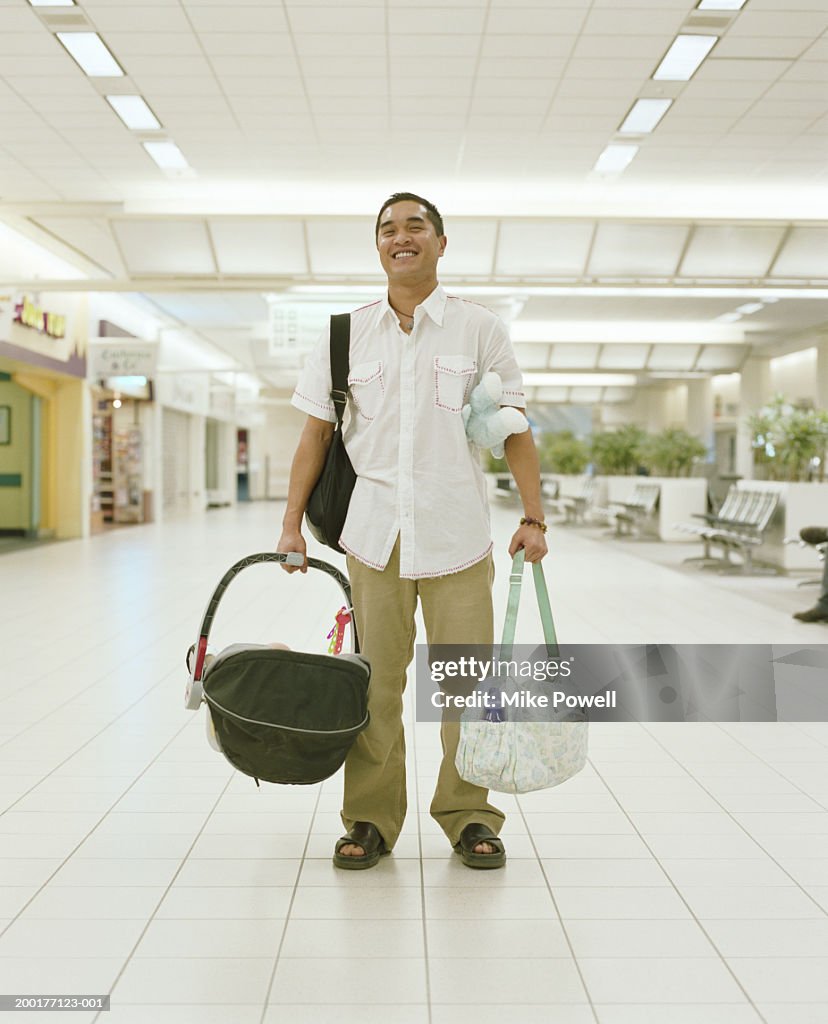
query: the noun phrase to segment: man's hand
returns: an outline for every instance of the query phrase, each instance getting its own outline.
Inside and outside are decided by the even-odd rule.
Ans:
[[[537,526],[527,524],[519,527],[512,537],[508,553],[512,559],[522,547],[525,552],[525,561],[530,563],[539,562],[548,552],[545,535]]]
[[[281,562],[281,568],[289,573],[300,571],[306,574],[308,567],[306,553],[306,543],[299,529],[290,529],[284,528],[276,548],[277,552],[281,553],[298,552],[304,556],[304,563],[302,567],[296,566],[291,566]]]

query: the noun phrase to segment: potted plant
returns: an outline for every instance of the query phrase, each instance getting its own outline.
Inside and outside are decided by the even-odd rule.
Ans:
[[[694,463],[705,456],[707,449],[699,439],[680,428],[668,428],[655,435],[647,435],[640,447],[639,451],[643,463],[654,475],[670,477],[689,476]]]
[[[593,435],[591,449],[591,456],[598,472],[605,475],[632,475],[640,464],[640,449],[646,435],[643,429],[633,424],[627,424],[614,431],[599,432]]]
[[[570,431],[563,431],[552,433],[543,433],[538,446],[541,471],[566,475],[578,475],[583,473],[590,460],[590,451],[586,442],[578,438]]]
[[[751,431],[755,465],[771,480],[804,481],[815,479],[821,482],[825,479],[825,459],[828,446],[828,412],[811,408],[799,408],[793,405],[782,395],[776,395],[765,407],[748,418],[748,426]]]

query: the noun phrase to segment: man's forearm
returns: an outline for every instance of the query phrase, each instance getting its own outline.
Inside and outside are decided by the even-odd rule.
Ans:
[[[517,485],[523,504],[525,515],[532,518],[543,519],[543,512],[541,502],[540,465],[531,430],[527,430],[522,433],[510,435],[505,442],[505,455],[507,463]]]
[[[283,526],[288,529],[300,529],[303,516],[311,493],[323,469],[328,449],[332,439],[332,434],[326,438],[321,433],[312,433],[306,429],[301,437],[292,462],[289,481],[287,505],[283,519]]]

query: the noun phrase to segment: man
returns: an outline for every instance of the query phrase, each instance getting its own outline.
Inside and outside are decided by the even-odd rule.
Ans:
[[[466,440],[461,410],[475,384],[487,370],[498,372],[504,385],[503,403],[522,407],[522,379],[503,323],[485,307],[446,295],[438,283],[436,267],[448,244],[439,212],[432,203],[411,193],[396,193],[383,204],[375,226],[375,241],[388,284],[388,296],[351,314],[349,420],[344,438],[357,478],[340,544],[345,549],[361,649],[372,665],[369,701],[370,720],[346,758],[342,820],[348,832],[335,844],[334,863],[341,868],[368,868],[394,847],[406,813],[405,762],[402,703],[407,668],[413,656],[417,599],[421,601],[429,644],[491,644],[493,639],[491,538],[485,482],[475,449]],[[306,553],[301,524],[308,497],[321,471],[335,423],[331,386],[328,331],[307,361],[291,402],[308,416],[291,468],[288,499],[278,551]],[[442,722],[443,759],[430,811],[468,867],[500,867],[505,861],[503,842],[496,837],[506,816],[488,801],[488,791],[461,780],[454,766],[460,724]],[[523,547],[528,561],[536,562],[546,555],[538,460],[530,431],[507,438],[506,456],[524,502],[525,518],[511,539],[509,555]]]
[[[798,620],[809,623],[814,622],[828,622],[828,554],[826,554],[820,596],[815,606],[802,612],[795,613],[793,617]],[[805,543],[815,546],[825,545],[828,541],[828,528],[820,527],[806,527],[800,530],[800,537]]]

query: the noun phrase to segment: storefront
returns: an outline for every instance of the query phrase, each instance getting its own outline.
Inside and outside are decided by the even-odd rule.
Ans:
[[[86,300],[82,295],[44,294],[0,294],[0,535],[37,539],[80,537],[88,532],[89,473],[84,472],[91,443],[89,390],[85,381],[87,341]]]
[[[96,533],[116,525],[145,523],[153,521],[155,498],[152,436],[157,430],[157,411],[154,404],[153,379],[156,367],[157,344],[136,339],[98,339],[90,343],[89,356],[92,391],[92,465],[91,530]]]

